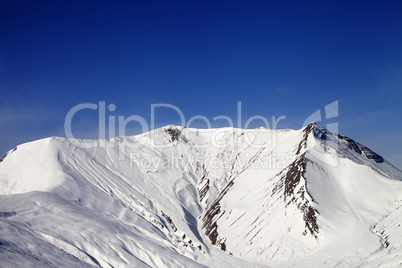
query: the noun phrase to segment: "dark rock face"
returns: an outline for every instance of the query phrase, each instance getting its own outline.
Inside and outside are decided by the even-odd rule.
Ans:
[[[322,140],[327,140],[327,134],[330,132],[327,130],[315,123],[312,123],[313,127],[312,126],[312,131],[315,138]]]
[[[338,134],[338,138],[344,141],[344,142],[348,147],[348,148],[353,150],[354,151],[359,154],[363,154],[362,153],[357,143],[353,140],[345,136],[339,135]]]
[[[385,161],[384,158],[374,152],[368,148],[346,136],[330,132],[316,123],[310,123],[303,131],[303,138],[299,146],[298,150],[296,154],[300,153],[301,148],[306,146],[307,138],[309,133],[313,133],[314,137],[324,141],[328,139],[328,135],[331,134],[338,138],[341,142],[345,144],[348,148],[361,155],[363,155],[367,158],[373,160],[377,163],[382,163]]]
[[[281,178],[276,185],[272,191],[272,196],[281,192],[283,192],[283,195],[286,206],[290,205],[291,203],[295,204],[302,214],[306,229],[310,232],[311,235],[318,239],[319,229],[317,222],[317,216],[318,212],[312,205],[310,200],[314,201],[312,197],[309,193],[307,187],[307,182],[303,177],[306,168],[306,164],[305,153],[296,160],[280,173],[277,175],[281,175]],[[301,183],[303,184],[300,189],[296,193],[295,191],[296,187]],[[307,197],[309,195],[310,201]]]
[[[199,200],[202,201],[203,201],[204,198],[210,187],[209,188],[209,184],[210,182],[208,178],[205,184],[202,188],[200,188],[198,192],[199,194]],[[202,182],[205,178],[203,176]]]
[[[181,130],[176,128],[167,128],[169,129],[165,129],[165,132],[170,135],[170,138],[171,142],[175,142],[183,141],[184,143],[188,143],[188,139],[183,135],[182,134]]]
[[[346,136],[335,134],[348,148],[361,155],[363,155],[367,158],[373,160],[377,163],[382,163],[385,161],[384,158],[374,152],[368,148]]]
[[[202,167],[203,169],[203,174],[201,180],[200,179],[199,185],[203,185],[199,187],[198,190],[199,201],[202,202],[204,201],[204,199],[210,188],[209,183],[210,185],[210,180],[206,177],[208,177],[208,172],[206,169],[205,165],[204,163]]]
[[[1,164],[2,160],[3,162],[6,157],[8,153],[5,154],[5,156],[4,154],[2,158],[0,158],[0,162]]]
[[[161,210],[162,215],[166,220],[170,226],[173,231],[175,232],[177,231],[177,227],[176,226],[170,217]]]
[[[213,245],[219,246],[224,252],[226,249],[225,239],[219,239],[218,227],[217,222],[218,219],[223,216],[226,211],[221,210],[220,202],[222,199],[233,185],[234,183],[232,179],[227,185],[218,196],[210,206],[206,212],[202,220],[202,228],[205,234],[210,240]]]
[[[10,154],[17,150],[17,147],[15,147],[15,148],[9,151],[1,158],[0,159],[0,163],[5,160],[6,157]]]
[[[303,133],[302,139],[300,143],[296,152],[296,154],[299,154],[300,153],[302,149],[307,147],[307,140],[310,133],[314,133],[313,134],[316,139],[324,140],[323,141],[327,140],[327,134],[330,132],[317,124],[315,123],[311,123],[306,127],[305,127],[302,133]]]
[[[299,144],[297,149],[296,154],[298,154],[300,153],[302,149],[307,147],[307,141],[309,133],[311,133],[311,132],[313,128],[314,123],[311,123],[304,129],[302,133],[303,133],[302,139]]]

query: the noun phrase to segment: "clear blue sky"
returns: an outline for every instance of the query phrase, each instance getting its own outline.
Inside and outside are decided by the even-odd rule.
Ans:
[[[360,142],[382,155],[397,167],[402,168],[402,1],[139,1],[25,1],[12,1],[0,2],[0,155],[20,143],[50,136],[64,136],[64,117],[73,106],[85,102],[115,104],[116,110],[107,114],[113,116],[140,115],[149,121],[151,104],[168,103],[180,107],[187,119],[200,114],[211,120],[217,115],[227,115],[237,121],[236,109],[238,100],[242,102],[242,118],[247,119],[254,115],[268,117],[286,115],[287,119],[280,122],[278,128],[300,128],[304,120],[315,111],[334,101],[339,100],[339,117],[331,120],[339,123],[339,132]],[[95,138],[98,128],[96,111],[84,111],[73,119],[73,132],[80,137]],[[179,123],[177,114],[166,109],[158,114],[157,126]],[[128,134],[138,133],[138,127],[133,123]],[[204,127],[203,121],[197,120],[192,126]]]

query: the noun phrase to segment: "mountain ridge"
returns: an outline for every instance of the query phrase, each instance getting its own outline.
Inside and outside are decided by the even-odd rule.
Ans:
[[[381,157],[362,145],[342,135],[332,133],[314,122],[299,130],[240,129],[230,128],[204,130],[184,128],[170,125],[134,136],[113,138],[104,141],[104,147],[82,148],[65,138],[53,137],[18,146],[4,155],[0,164],[0,220],[5,227],[0,233],[9,239],[0,243],[0,255],[12,257],[25,264],[30,262],[28,256],[37,256],[43,253],[21,244],[10,236],[12,225],[21,227],[17,237],[31,246],[63,250],[67,262],[75,261],[101,267],[143,265],[155,267],[188,266],[201,266],[244,267],[248,265],[306,267],[313,265],[332,267],[338,263],[373,266],[378,260],[397,265],[399,259],[387,251],[391,248],[395,252],[401,252],[398,225],[402,218],[400,208],[402,204],[401,185],[402,173]],[[68,207],[68,217],[58,213]],[[86,231],[81,222],[94,226]],[[350,239],[351,232],[362,239]],[[56,264],[55,260],[47,255],[50,263]],[[388,222],[392,218],[392,228]]]

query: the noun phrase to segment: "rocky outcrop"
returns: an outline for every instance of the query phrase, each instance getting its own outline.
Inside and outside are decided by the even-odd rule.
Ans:
[[[176,226],[170,217],[161,210],[162,215],[166,220],[168,224],[169,224],[171,229],[175,232],[177,231],[177,227]]]
[[[198,191],[199,199],[200,202],[203,202],[206,195],[210,187],[209,185],[210,181],[207,177],[208,176],[208,172],[205,167],[205,163],[203,166],[203,174],[201,179],[199,183]]]
[[[177,141],[175,142],[184,141],[182,142],[187,143],[189,142],[187,138],[183,135],[181,130],[177,128],[171,127],[168,128],[164,130],[170,137],[170,141],[173,142]]]
[[[15,148],[7,152],[4,156],[0,158],[0,163],[5,160],[6,157],[10,154],[17,150],[17,147],[15,147]]]
[[[379,155],[368,148],[346,136],[337,134],[335,134],[341,141],[342,142],[350,149],[359,154],[364,156],[369,159],[373,160],[377,163],[382,163],[384,162],[384,158]]]
[[[202,228],[205,234],[210,240],[212,244],[220,247],[224,252],[226,249],[225,238],[219,236],[218,229],[217,221],[224,215],[226,211],[221,209],[220,202],[222,199],[233,185],[235,181],[231,180],[221,192],[218,196],[210,206],[202,219]]]
[[[317,222],[317,217],[318,211],[311,205],[315,201],[308,191],[307,184],[307,180],[303,177],[306,169],[306,164],[305,153],[304,153],[284,170],[278,174],[281,178],[272,190],[272,196],[279,194],[283,197],[287,208],[291,203],[295,204],[302,214],[306,229],[303,234],[307,234],[307,231],[318,240],[319,228]]]

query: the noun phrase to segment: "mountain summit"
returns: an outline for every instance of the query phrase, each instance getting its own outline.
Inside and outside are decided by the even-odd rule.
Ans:
[[[193,129],[174,126],[168,126],[138,135],[94,142],[87,140],[74,141],[58,137],[49,138],[17,146],[0,159],[0,258],[3,267],[251,267],[376,267],[381,266],[394,267],[402,264],[402,172],[365,146],[345,136],[330,132],[315,122],[299,130],[241,129],[230,128],[210,129]]]

